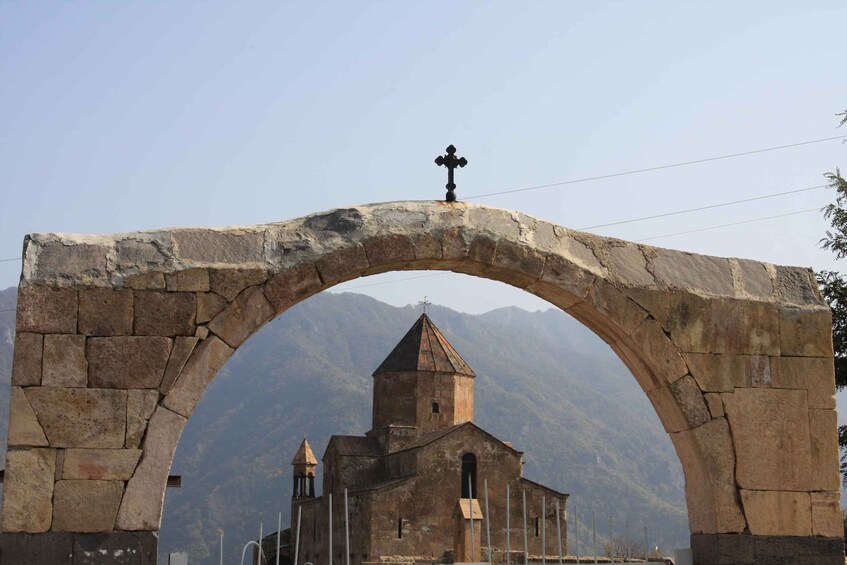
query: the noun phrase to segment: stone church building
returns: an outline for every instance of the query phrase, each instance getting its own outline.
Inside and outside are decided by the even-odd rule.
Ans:
[[[364,436],[332,436],[323,456],[322,496],[316,496],[314,484],[318,462],[305,438],[292,462],[294,475],[290,537],[284,553],[294,562],[298,513],[300,525],[298,564],[309,562],[319,565],[328,564],[330,522],[332,530],[332,563],[345,564],[344,489],[348,492],[351,564],[399,561],[425,563],[487,560],[486,532],[489,528],[494,561],[505,560],[508,524],[513,563],[524,550],[524,519],[527,531],[527,545],[530,556],[558,555],[556,502],[563,553],[567,546],[566,495],[522,477],[522,453],[474,424],[474,373],[426,314],[422,315],[374,373],[372,427]],[[275,534],[265,539],[264,547],[275,552]],[[486,526],[485,483],[488,491],[488,522]],[[473,530],[473,555],[471,545],[471,526]],[[507,519],[507,486],[509,494]]]

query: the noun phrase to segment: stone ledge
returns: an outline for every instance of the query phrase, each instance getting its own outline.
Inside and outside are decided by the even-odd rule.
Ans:
[[[157,565],[158,536],[156,532],[129,532],[117,531],[108,533],[94,534],[84,534],[68,532],[53,532],[38,534],[14,533],[0,533],[0,563],[13,565]]]
[[[793,565],[844,565],[844,538],[820,537],[767,536],[756,536],[749,534],[691,534],[691,545],[694,563],[708,565],[743,565],[789,563]]]

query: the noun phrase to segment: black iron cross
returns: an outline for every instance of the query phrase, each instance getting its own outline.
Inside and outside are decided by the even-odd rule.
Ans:
[[[435,159],[435,163],[440,166],[445,166],[448,170],[448,182],[446,185],[447,190],[446,199],[447,203],[456,201],[456,197],[454,191],[456,187],[454,180],[454,169],[457,167],[462,167],[466,166],[468,162],[464,157],[460,158],[455,157],[456,149],[453,145],[449,145],[446,149],[447,154],[443,156],[439,156]]]

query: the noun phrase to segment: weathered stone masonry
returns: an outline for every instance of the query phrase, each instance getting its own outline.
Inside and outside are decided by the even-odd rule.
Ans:
[[[830,312],[820,298],[810,270],[671,251],[573,231],[519,213],[464,203],[402,202],[342,209],[276,224],[220,229],[177,229],[104,236],[34,234],[25,240],[23,274],[19,290],[0,554],[25,562],[48,545],[106,545],[159,529],[167,475],[182,429],[217,370],[255,330],[297,302],[345,280],[386,271],[416,269],[450,270],[501,281],[540,296],[582,321],[612,347],[639,381],[673,441],[683,466],[695,561],[704,563],[767,562],[775,551],[835,563],[842,553],[837,541],[842,535]]]

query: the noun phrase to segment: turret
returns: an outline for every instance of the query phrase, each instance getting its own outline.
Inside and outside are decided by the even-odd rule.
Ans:
[[[293,471],[293,498],[315,498],[315,493],[314,482],[316,467],[318,462],[307,440],[304,438],[292,461]]]

